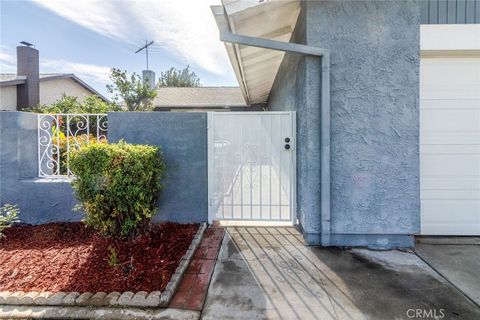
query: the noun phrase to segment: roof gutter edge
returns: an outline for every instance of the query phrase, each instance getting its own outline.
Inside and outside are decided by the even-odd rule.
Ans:
[[[235,75],[240,86],[241,91],[244,98],[246,102],[249,106],[251,103],[250,95],[247,88],[245,79],[240,59],[237,53],[237,49],[233,44],[228,42],[224,42],[225,47]],[[225,31],[231,32],[232,28],[229,21],[225,7],[222,5],[212,5],[211,8],[213,14],[219,31],[221,33]]]

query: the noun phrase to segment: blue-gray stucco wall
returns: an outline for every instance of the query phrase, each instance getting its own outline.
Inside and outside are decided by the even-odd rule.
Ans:
[[[306,37],[298,42],[331,50],[331,197],[330,244],[342,246],[356,245],[387,248],[413,246],[413,234],[420,232],[419,167],[419,5],[413,1],[309,1],[302,3],[303,21]],[[309,119],[319,121],[320,114],[311,108],[320,109],[319,86],[319,63],[310,58],[304,59],[305,71],[295,66],[299,59],[286,54],[276,80],[269,100],[269,109],[274,110],[297,110],[298,170],[299,191],[304,180],[302,176],[316,175],[319,171],[320,157],[315,160],[319,165],[311,165],[312,158],[302,159],[302,145],[316,142],[308,135],[320,136],[320,132],[311,130]],[[298,192],[298,211],[306,239],[311,244],[319,244],[320,235],[314,233],[321,231],[320,209],[302,205],[302,195]],[[310,118],[302,120],[302,112]],[[291,102],[297,97],[301,103]],[[319,183],[315,191],[319,196]]]
[[[297,218],[304,232],[308,234],[319,234],[321,225],[320,206],[320,136],[319,132],[320,124],[320,63],[318,58],[304,56],[296,54],[286,53],[274,83],[268,103],[268,111],[296,111],[297,127],[297,141],[296,145],[297,167]],[[306,40],[306,10],[302,10],[292,36],[291,42],[304,44]]]
[[[207,113],[149,112],[114,112],[108,114],[109,128],[108,134],[109,142],[117,142],[122,139],[129,143],[155,145],[161,147],[166,161],[166,175],[163,181],[164,188],[161,193],[158,203],[158,212],[153,221],[171,221],[189,223],[206,221],[208,213],[207,189]]]
[[[162,112],[140,113],[129,113],[112,113],[108,114],[109,128],[108,136],[111,143],[123,139],[127,142],[158,145],[162,148],[167,164],[166,176],[163,182],[164,186],[158,204],[158,212],[153,221],[170,221],[187,223],[207,221],[207,160],[206,133],[207,127],[206,113],[166,113]],[[0,112],[0,206],[6,203],[17,204],[20,209],[20,220],[24,223],[37,224],[64,221],[78,221],[82,219],[82,212],[72,210],[77,203],[68,179],[64,178],[38,178],[37,147],[37,114],[21,112]]]
[[[24,223],[36,224],[60,221],[78,221],[83,217],[80,213],[72,210],[76,203],[73,192],[67,179],[37,179],[38,174],[37,151],[37,115],[32,113],[14,112],[0,112],[0,205],[7,203],[18,205],[20,210],[20,220]]]

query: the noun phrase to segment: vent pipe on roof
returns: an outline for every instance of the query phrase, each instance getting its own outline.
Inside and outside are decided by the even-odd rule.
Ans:
[[[151,70],[143,70],[142,73],[142,75],[144,83],[147,83],[150,89],[156,88],[155,87],[155,81],[156,83],[155,76],[155,72]]]
[[[24,108],[39,104],[39,51],[31,46],[17,46],[17,76],[25,76],[26,79],[25,83],[17,86],[17,110],[21,110]]]

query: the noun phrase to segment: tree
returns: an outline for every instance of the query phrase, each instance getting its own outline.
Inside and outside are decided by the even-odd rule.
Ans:
[[[138,74],[134,73],[128,78],[126,71],[122,71],[118,69],[112,68],[111,71],[110,78],[114,85],[107,85],[107,90],[114,95],[114,102],[118,103],[121,97],[129,111],[138,111],[151,110],[153,106],[153,100],[156,96],[155,88],[150,88],[147,82],[144,82],[142,78]]]
[[[120,106],[116,103],[106,102],[96,96],[89,96],[85,98],[84,99],[82,105],[82,113],[98,114],[99,113],[106,113],[110,111],[120,111],[122,110]]]
[[[158,87],[200,87],[201,85],[200,80],[194,72],[189,70],[188,64],[187,67],[181,70],[173,67],[166,71],[161,73],[158,83]]]

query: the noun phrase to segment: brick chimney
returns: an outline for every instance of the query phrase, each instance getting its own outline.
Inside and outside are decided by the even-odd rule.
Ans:
[[[17,111],[27,107],[37,105],[39,102],[39,51],[32,47],[28,46],[17,46],[17,76],[26,76],[26,83],[17,86]]]

